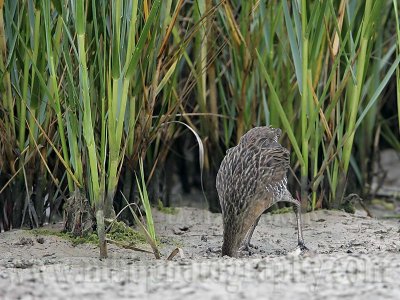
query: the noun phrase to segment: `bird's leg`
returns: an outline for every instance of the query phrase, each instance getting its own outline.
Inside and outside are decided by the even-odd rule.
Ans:
[[[302,228],[301,208],[301,202],[295,200],[294,210],[296,217],[297,221],[297,225],[298,243],[298,247],[299,247],[301,251],[306,250],[308,250],[304,243]]]
[[[303,237],[302,224],[301,206],[301,202],[299,197],[297,195],[297,199],[293,198],[289,191],[287,191],[285,196],[283,197],[287,198],[285,200],[294,204],[294,211],[296,216],[297,224],[298,243],[298,247],[301,251],[305,251],[309,249],[305,246],[305,245]]]
[[[258,217],[253,225],[252,225],[247,233],[243,243],[242,250],[249,251],[251,246],[252,248],[253,246],[250,242],[251,239],[254,232],[255,228],[258,224],[259,221],[261,217],[262,216]]]

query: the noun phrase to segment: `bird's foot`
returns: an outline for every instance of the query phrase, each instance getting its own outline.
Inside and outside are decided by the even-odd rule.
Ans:
[[[301,242],[300,242],[297,247],[301,252],[306,252],[310,250],[305,246],[305,244]]]
[[[245,252],[247,252],[249,256],[253,255],[254,254],[254,250],[258,249],[258,246],[255,245],[250,243],[246,243],[244,244],[240,247],[240,251]]]
[[[288,254],[292,256],[304,256],[309,253],[311,253],[311,251],[303,244],[305,243],[299,243],[295,250],[294,250]]]
[[[246,251],[250,251],[251,249],[249,248],[258,249],[258,246],[251,243],[246,243],[242,246],[241,250]]]

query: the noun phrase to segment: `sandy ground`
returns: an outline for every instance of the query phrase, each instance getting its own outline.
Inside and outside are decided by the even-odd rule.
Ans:
[[[318,211],[304,215],[304,232],[306,244],[312,251],[304,257],[295,256],[290,253],[296,247],[295,217],[292,213],[275,215],[264,214],[251,241],[258,247],[251,255],[244,253],[239,259],[221,258],[219,253],[222,239],[221,215],[198,209],[180,208],[178,215],[168,215],[154,211],[157,231],[162,243],[163,260],[155,260],[152,255],[119,248],[113,245],[109,247],[110,258],[103,261],[98,260],[98,251],[95,246],[88,244],[72,246],[71,242],[55,236],[37,236],[28,231],[20,230],[0,234],[0,299],[149,299],[337,299],[400,299],[400,222],[396,220],[381,220],[365,217],[359,212],[353,215],[338,211]],[[176,246],[182,249],[184,257],[178,255],[171,261],[166,261],[166,257]]]

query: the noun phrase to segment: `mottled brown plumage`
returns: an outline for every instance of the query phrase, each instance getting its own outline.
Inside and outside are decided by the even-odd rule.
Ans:
[[[235,256],[244,241],[245,246],[249,245],[252,234],[261,214],[272,205],[280,201],[287,201],[295,204],[298,227],[298,244],[301,249],[305,249],[302,235],[301,224],[300,203],[292,197],[287,188],[287,179],[286,174],[290,164],[289,151],[280,145],[278,141],[282,130],[269,127],[255,127],[242,136],[238,145],[228,150],[217,175],[216,185],[222,210],[224,234],[223,238],[222,255]]]

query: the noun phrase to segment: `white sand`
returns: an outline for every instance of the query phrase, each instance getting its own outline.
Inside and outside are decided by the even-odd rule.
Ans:
[[[253,237],[252,243],[258,247],[250,257],[244,253],[240,259],[221,258],[218,253],[222,240],[221,216],[197,209],[181,208],[178,215],[167,215],[154,211],[158,235],[163,243],[161,250],[164,260],[156,261],[151,255],[118,248],[110,244],[110,259],[99,261],[97,248],[92,245],[81,245],[73,247],[70,242],[54,236],[43,236],[44,244],[39,243],[32,233],[20,230],[0,234],[0,299],[134,299],[281,299],[400,299],[400,224],[398,220],[380,220],[347,214],[339,211],[320,211],[304,215],[304,233],[306,244],[313,251],[308,256],[298,257],[286,254],[295,249],[296,243],[295,220],[293,214],[263,215]],[[185,257],[176,257],[168,263],[165,258],[175,247],[181,247]]]

